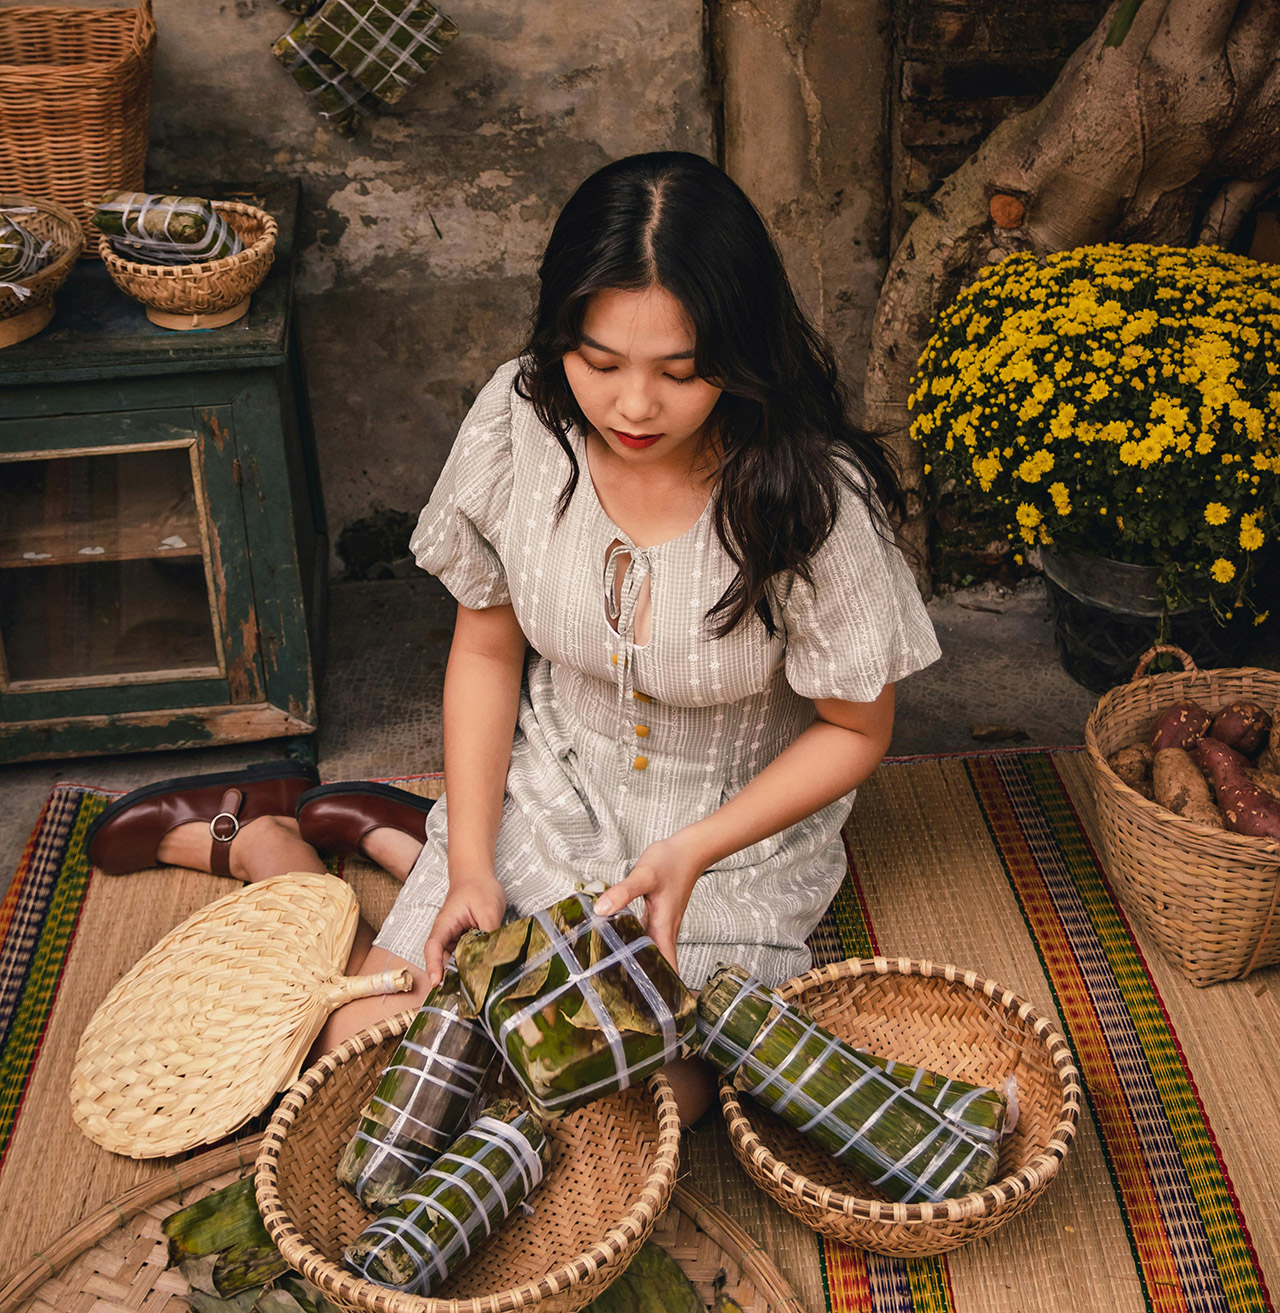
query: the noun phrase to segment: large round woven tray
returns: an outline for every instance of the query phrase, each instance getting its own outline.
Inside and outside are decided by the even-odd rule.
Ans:
[[[0,193],[0,209],[33,209],[35,213],[14,216],[33,236],[53,242],[53,260],[21,283],[28,293],[25,297],[12,288],[0,288],[0,347],[12,345],[41,330],[52,319],[54,295],[67,279],[82,250],[83,237],[79,220],[68,208],[54,201],[15,193]]]
[[[720,1100],[733,1148],[751,1178],[785,1209],[822,1235],[875,1252],[908,1257],[942,1253],[987,1234],[1027,1208],[1051,1182],[1070,1146],[1078,1121],[1082,1090],[1069,1046],[1051,1023],[1015,994],[977,975],[927,961],[874,959],[845,961],[813,970],[787,982],[777,991],[833,1033],[856,1046],[965,1081],[1002,1088],[1008,1075],[1017,1077],[1018,1125],[1002,1142],[998,1178],[981,1191],[938,1203],[904,1204],[890,1201],[778,1118],[740,1095],[729,1080],[721,1080]]]
[[[177,1271],[167,1268],[167,1247],[160,1225],[171,1213],[241,1178],[249,1170],[262,1139],[258,1135],[237,1144],[207,1151],[122,1194],[34,1255],[0,1290],[0,1313],[29,1313],[86,1308],[145,1309],[149,1313],[186,1313],[186,1283]],[[721,1289],[748,1313],[805,1313],[803,1306],[762,1247],[723,1211],[694,1190],[676,1186],[670,1206],[655,1225],[651,1238],[676,1258],[708,1307]]]
[[[214,207],[240,235],[244,248],[234,255],[198,264],[166,266],[142,264],[122,258],[113,250],[106,234],[99,234],[98,251],[116,286],[148,307],[148,315],[169,326],[167,318],[200,317],[201,322],[190,326],[215,326],[209,319],[247,310],[248,299],[265,278],[273,259],[277,228],[276,220],[260,208],[241,202],[214,201]]]
[[[679,1114],[670,1084],[658,1073],[648,1083],[602,1099],[550,1126],[551,1165],[532,1203],[534,1216],[514,1216],[431,1298],[395,1293],[356,1277],[339,1265],[342,1250],[372,1218],[336,1180],[336,1166],[361,1110],[414,1014],[408,1010],[363,1031],[323,1057],[286,1094],[268,1126],[257,1162],[257,1198],[264,1222],[285,1259],[339,1305],[382,1313],[508,1313],[533,1307],[544,1313],[574,1313],[608,1285],[626,1266],[670,1200],[679,1160]]]
[[[1238,698],[1253,701],[1280,717],[1280,672],[1248,667],[1201,671],[1181,648],[1161,646],[1143,655],[1131,683],[1110,690],[1097,703],[1086,724],[1085,742],[1104,860],[1114,891],[1130,915],[1158,945],[1164,957],[1198,987],[1238,978],[1280,961],[1280,842],[1227,832],[1184,819],[1123,784],[1106,762],[1120,748],[1146,739],[1158,714],[1177,701],[1192,700],[1211,712]],[[1175,654],[1185,666],[1183,673],[1145,674],[1152,659],[1159,653]]]

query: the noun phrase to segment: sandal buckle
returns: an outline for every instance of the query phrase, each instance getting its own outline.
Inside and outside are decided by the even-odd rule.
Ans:
[[[229,812],[220,812],[210,820],[209,827],[212,838],[216,842],[228,844],[236,837],[240,828],[240,823],[237,817]],[[230,822],[230,829],[228,833],[219,833],[218,823],[224,820]]]

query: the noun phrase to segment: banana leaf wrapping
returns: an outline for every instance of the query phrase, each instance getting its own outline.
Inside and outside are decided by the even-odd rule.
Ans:
[[[93,224],[108,236],[113,250],[123,258],[145,264],[178,265],[208,262],[236,254],[242,249],[241,238],[207,199],[122,191],[107,193],[98,205],[92,218]]]
[[[20,301],[30,295],[30,291],[22,283],[48,264],[51,257],[52,242],[38,237],[22,225],[21,218],[37,212],[33,207],[14,207],[0,210],[0,288],[15,291]]]
[[[695,1000],[632,914],[623,912],[607,918],[595,916],[592,898],[577,892],[548,909],[489,932],[469,931],[456,946],[455,961],[465,994],[500,1053],[507,1062],[539,1116],[551,1120],[644,1079],[680,1053],[695,1024]]]
[[[493,1045],[479,1023],[458,1013],[462,998],[457,973],[451,969],[423,1003],[382,1076],[338,1165],[337,1179],[356,1194],[367,1209],[376,1212],[390,1204],[446,1150],[463,1127],[474,1096],[497,1056]]]
[[[341,131],[348,134],[354,131],[362,116],[376,109],[378,101],[353,79],[349,73],[320,50],[307,36],[306,21],[298,21],[272,45],[272,53],[312,102],[320,116]]]
[[[721,965],[708,980],[697,1002],[701,1055],[745,1091],[894,1199],[903,1202],[935,1202],[983,1188],[997,1171],[999,1141],[1006,1129],[1010,1101],[1002,1091],[969,1085],[859,1052],[780,999],[741,967]]]
[[[498,1101],[488,1107],[433,1165],[409,1187],[397,1202],[372,1223],[344,1250],[343,1263],[360,1277],[402,1292],[428,1295],[538,1187],[550,1159],[547,1138],[532,1113],[511,1101]]]
[[[352,76],[363,87],[388,104],[396,104],[459,33],[455,23],[426,0],[328,0],[307,20],[306,33],[308,39]]]

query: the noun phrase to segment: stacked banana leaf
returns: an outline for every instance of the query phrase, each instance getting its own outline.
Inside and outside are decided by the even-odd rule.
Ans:
[[[490,932],[469,931],[457,945],[455,959],[464,993],[540,1117],[556,1118],[644,1079],[680,1053],[695,1024],[695,1000],[632,914],[623,912],[608,918],[596,916],[590,896],[578,892],[550,908]]]
[[[542,1181],[549,1159],[549,1146],[544,1132],[529,1111],[508,1100],[491,1104],[442,1156],[344,1250],[343,1261],[356,1275],[392,1289],[426,1296],[439,1287],[462,1259],[493,1233]]]
[[[243,248],[239,236],[207,199],[122,191],[107,193],[91,217],[95,226],[108,235],[112,249],[122,257],[142,264],[165,265],[182,265],[212,261],[236,254]]]
[[[307,23],[307,38],[351,75],[359,84],[387,104],[395,104],[459,34],[455,23],[426,0],[326,0]]]
[[[357,1195],[366,1208],[375,1212],[390,1204],[443,1153],[464,1126],[473,1098],[498,1055],[480,1024],[458,1013],[462,998],[457,973],[450,969],[421,1006],[381,1079],[338,1166],[338,1180]]]
[[[325,54],[307,37],[307,23],[301,19],[273,44],[272,53],[312,101],[321,117],[345,134],[352,133],[363,115],[371,111],[376,105],[376,99],[355,81],[349,73]]]
[[[894,1199],[903,1202],[939,1201],[983,1188],[996,1172],[1000,1138],[1005,1133],[1010,1101],[1002,1091],[967,1084],[859,1052],[786,1003],[739,966],[721,966],[710,977],[697,1002],[701,1055],[742,1089]]]
[[[30,295],[30,290],[22,284],[49,263],[52,243],[33,235],[20,220],[37,212],[33,207],[13,207],[0,210],[0,288],[12,289],[21,301]]]

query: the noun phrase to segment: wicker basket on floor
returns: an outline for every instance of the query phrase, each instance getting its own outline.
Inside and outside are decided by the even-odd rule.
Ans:
[[[56,200],[74,212],[91,255],[98,249],[90,219],[95,200],[108,189],[141,189],[149,131],[149,102],[156,33],[150,0],[142,0],[137,9],[18,6],[0,7],[0,186]]]
[[[214,208],[225,217],[243,241],[243,249],[235,255],[189,265],[147,265],[123,258],[114,251],[106,234],[97,232],[97,249],[115,285],[147,307],[148,317],[171,328],[179,326],[170,319],[191,319],[190,327],[212,327],[235,320],[247,311],[249,298],[265,278],[273,261],[277,222],[262,209],[242,202],[214,201]]]
[[[360,1112],[414,1014],[408,1010],[363,1031],[320,1059],[286,1094],[267,1128],[257,1162],[257,1198],[265,1224],[284,1258],[340,1306],[380,1313],[505,1313],[535,1308],[542,1313],[574,1313],[594,1298],[623,1271],[670,1200],[678,1167],[680,1123],[674,1095],[664,1076],[595,1102],[549,1127],[552,1157],[547,1176],[531,1200],[534,1216],[516,1215],[431,1298],[398,1293],[358,1278],[340,1266],[341,1251],[372,1218],[338,1182],[335,1168]]]
[[[0,288],[0,347],[12,345],[40,331],[52,319],[54,295],[66,280],[81,252],[83,241],[81,226],[75,214],[58,202],[12,193],[0,193],[0,209],[34,209],[34,213],[14,216],[33,236],[53,242],[52,260],[41,269],[22,282],[28,293],[25,297],[12,288]]]
[[[1162,646],[1145,653],[1130,683],[1110,690],[1099,701],[1086,724],[1086,745],[1104,858],[1112,887],[1128,913],[1158,945],[1165,958],[1198,987],[1243,977],[1255,969],[1280,962],[1280,842],[1227,832],[1184,819],[1125,785],[1106,763],[1121,748],[1146,739],[1158,714],[1177,701],[1192,700],[1211,712],[1236,699],[1252,700],[1280,717],[1280,672],[1248,667],[1201,671],[1182,649]],[[1175,654],[1184,664],[1184,672],[1146,675],[1151,660],[1159,653]]]
[[[891,1201],[776,1116],[741,1098],[730,1080],[720,1081],[720,1102],[735,1152],[754,1182],[784,1208],[820,1234],[852,1246],[901,1257],[939,1254],[988,1234],[1031,1205],[1053,1180],[1073,1140],[1083,1093],[1071,1051],[1051,1021],[995,982],[927,961],[874,959],[844,961],[816,969],[785,983],[777,992],[833,1033],[856,1046],[965,1081],[1002,1088],[1008,1075],[1017,1077],[1018,1124],[1002,1142],[998,1177],[983,1190],[938,1203],[905,1204]]]

